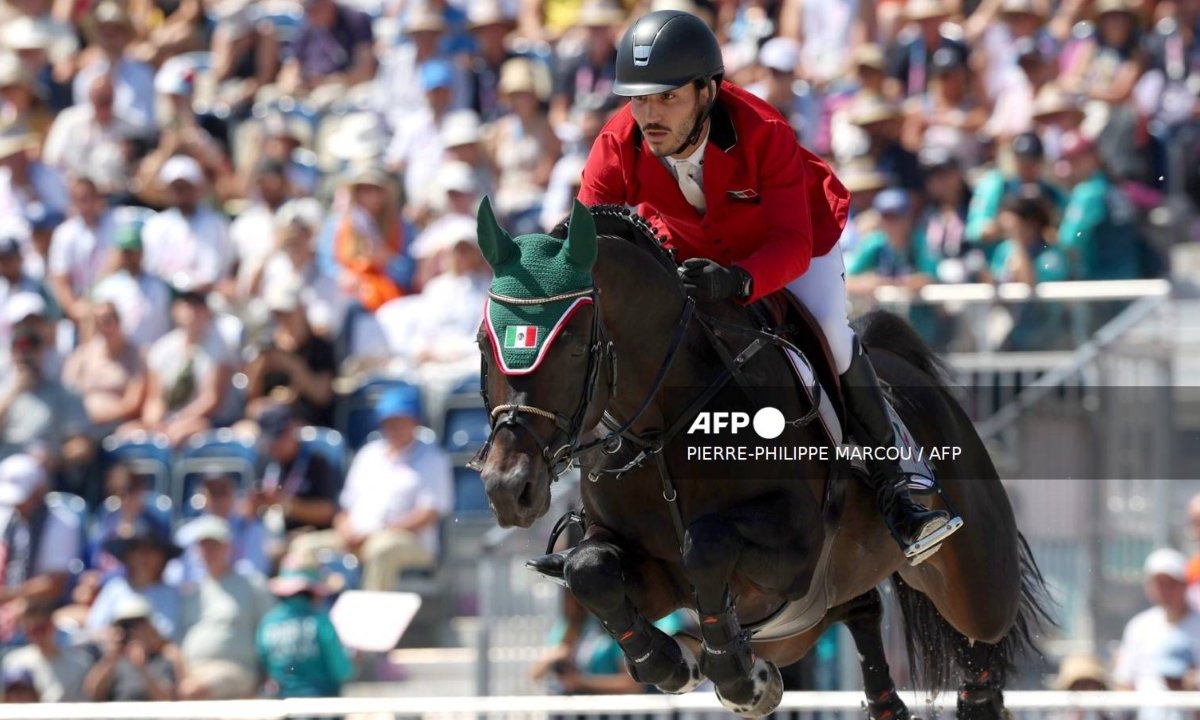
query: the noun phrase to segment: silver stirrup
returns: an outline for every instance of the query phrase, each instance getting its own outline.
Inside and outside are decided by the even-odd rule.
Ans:
[[[962,527],[964,523],[961,517],[956,516],[939,525],[935,522],[928,523],[921,536],[903,552],[909,560],[911,565],[916,567],[938,551],[943,541]]]

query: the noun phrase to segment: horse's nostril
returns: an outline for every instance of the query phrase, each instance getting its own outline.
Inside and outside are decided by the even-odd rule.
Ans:
[[[524,509],[532,507],[533,482],[526,482],[517,500],[518,506]]]

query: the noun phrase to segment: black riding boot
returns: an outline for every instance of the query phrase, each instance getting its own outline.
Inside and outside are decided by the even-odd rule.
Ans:
[[[913,565],[918,564],[936,552],[942,541],[961,526],[961,520],[955,518],[953,524],[947,511],[928,509],[911,498],[907,478],[902,472],[898,461],[880,459],[867,462],[868,475],[864,480],[875,495],[878,507],[887,527]],[[851,365],[841,377],[843,393],[851,430],[863,447],[888,448],[895,446],[895,432],[888,410],[887,403],[869,358],[855,337]]]

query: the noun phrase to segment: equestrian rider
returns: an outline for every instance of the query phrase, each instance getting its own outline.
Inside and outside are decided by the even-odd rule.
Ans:
[[[722,81],[724,70],[719,42],[706,24],[692,14],[669,10],[652,12],[635,21],[619,42],[614,93],[632,98],[606,125],[591,149],[578,198],[585,204],[635,205],[667,237],[682,263],[678,273],[689,294],[702,303],[729,299],[748,304],[785,287],[805,305],[823,329],[840,375],[852,432],[864,446],[893,448],[896,440],[886,403],[871,363],[849,325],[842,254],[837,245],[847,214],[849,194],[824,162],[800,145],[788,123],[773,107],[738,86]],[[906,478],[896,461],[876,460],[870,463],[867,481],[889,530],[913,563],[926,559],[957,526],[944,511],[927,509],[910,497]],[[534,567],[558,570],[563,559],[561,554],[534,559]]]

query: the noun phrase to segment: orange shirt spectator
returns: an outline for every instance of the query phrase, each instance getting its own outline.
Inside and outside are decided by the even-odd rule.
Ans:
[[[339,223],[335,237],[335,258],[343,270],[342,279],[346,290],[358,299],[367,310],[373,312],[386,302],[401,296],[403,292],[396,281],[392,267],[404,248],[404,235],[389,179],[382,170],[374,167],[363,167],[351,171],[346,182],[350,189],[349,207]]]

